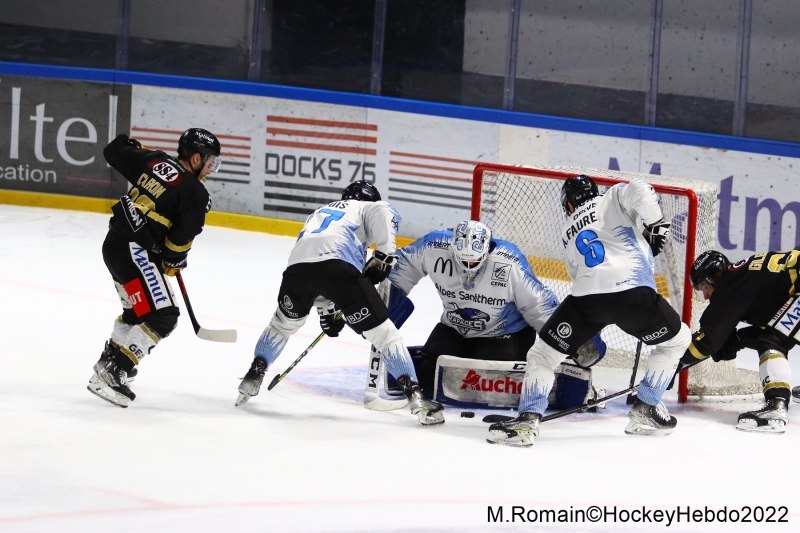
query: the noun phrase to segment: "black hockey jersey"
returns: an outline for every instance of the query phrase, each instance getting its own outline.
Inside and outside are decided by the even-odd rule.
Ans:
[[[798,289],[798,262],[800,251],[793,250],[789,252],[767,252],[756,254],[731,266],[729,271],[722,279],[709,300],[709,305],[704,311],[700,319],[700,327],[698,332],[694,334],[689,349],[693,356],[699,359],[710,356],[717,352],[741,321],[757,326],[766,326],[778,310]]]
[[[148,250],[154,240],[164,258],[174,264],[182,262],[186,257],[194,239],[203,229],[206,214],[211,208],[210,196],[202,183],[176,160],[164,152],[138,148],[129,143],[128,135],[121,134],[104,148],[103,154],[108,163],[133,185],[127,196],[112,208],[114,215],[111,221],[111,228],[126,234]]]

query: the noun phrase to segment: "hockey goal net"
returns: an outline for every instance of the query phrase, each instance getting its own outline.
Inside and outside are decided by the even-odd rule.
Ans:
[[[537,277],[563,299],[571,292],[571,282],[564,262],[560,234],[565,218],[560,201],[560,192],[564,179],[581,174],[591,175],[601,192],[616,184],[639,178],[651,184],[658,195],[665,219],[671,223],[671,234],[663,252],[655,260],[655,275],[658,292],[667,299],[692,331],[697,331],[699,317],[707,304],[692,289],[689,279],[692,264],[699,254],[715,247],[717,186],[707,182],[647,174],[576,167],[516,166],[478,164],[473,175],[472,219],[485,221],[493,231],[493,236],[514,242],[527,257]],[[752,394],[762,391],[757,372],[738,370],[733,360],[717,363],[702,363],[683,373],[679,386],[679,400],[684,403],[689,395],[714,396]],[[607,354],[599,365],[632,369],[638,341],[613,325],[603,329],[602,336],[608,346]],[[639,367],[643,369],[651,348],[643,344]]]

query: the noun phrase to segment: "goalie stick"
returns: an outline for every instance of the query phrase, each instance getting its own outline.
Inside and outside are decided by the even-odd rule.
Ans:
[[[637,392],[639,385],[635,385],[621,391],[587,403],[582,405],[554,413],[543,417],[540,422],[544,422],[556,419],[578,412],[588,409],[597,405],[630,393]],[[516,418],[506,415],[492,414],[485,417],[481,420],[486,423],[504,422]],[[700,360],[692,363],[679,370],[682,372],[704,361]]]
[[[188,313],[197,337],[205,340],[219,342],[233,343],[237,341],[237,332],[235,329],[223,330],[214,330],[206,329],[200,326],[196,318],[192,307],[190,303],[187,291],[180,272],[177,272],[176,276],[186,307]]]
[[[373,345],[371,348],[370,363],[367,375],[367,379],[364,397],[364,406],[368,409],[379,411],[387,411],[400,409],[406,406],[408,402],[406,399],[398,400],[390,400],[379,397],[379,385],[381,377],[384,373],[383,369],[384,365],[382,356]]]

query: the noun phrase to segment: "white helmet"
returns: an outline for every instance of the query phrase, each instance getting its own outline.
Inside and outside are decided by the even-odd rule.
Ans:
[[[470,285],[481,270],[489,254],[491,235],[491,230],[483,223],[471,220],[460,221],[454,230],[452,249],[458,268],[465,285]]]

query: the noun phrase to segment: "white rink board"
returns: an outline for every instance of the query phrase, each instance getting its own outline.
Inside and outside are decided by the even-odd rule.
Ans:
[[[800,159],[534,128],[375,109],[274,98],[144,86],[133,86],[131,123],[134,128],[182,130],[190,126],[203,126],[217,134],[240,137],[248,140],[223,139],[223,147],[237,145],[234,156],[222,158],[248,165],[246,175],[226,176],[250,183],[208,182],[216,210],[304,221],[305,214],[276,210],[274,206],[280,203],[309,210],[330,199],[353,178],[374,179],[384,198],[395,205],[403,216],[400,235],[416,237],[469,216],[471,170],[476,162],[585,166],[607,169],[616,164],[620,170],[649,173],[657,166],[662,174],[717,183],[726,195],[720,204],[729,206],[722,216],[717,248],[734,260],[768,249],[788,249],[800,243],[797,232],[800,209],[800,181],[795,178]],[[781,232],[771,230],[770,207],[780,221]],[[278,120],[320,121],[329,125],[274,122]],[[286,199],[287,195],[308,200],[304,203]],[[265,186],[265,181],[277,182],[278,188]],[[303,146],[284,146],[287,141]]]
[[[675,434],[661,439],[623,435],[627,419],[624,401],[614,401],[606,411],[576,415],[545,423],[533,449],[512,449],[485,444],[486,428],[479,411],[473,419],[460,418],[458,409],[447,408],[445,425],[423,429],[407,411],[373,412],[361,407],[369,349],[367,342],[347,330],[337,339],[324,339],[274,391],[265,391],[240,410],[233,407],[239,380],[248,368],[258,336],[274,310],[281,273],[294,239],[208,226],[196,240],[184,278],[201,325],[208,328],[237,328],[239,343],[221,344],[197,340],[184,313],[175,332],[142,361],[138,379],[131,385],[138,397],[129,409],[118,409],[89,394],[85,386],[120,307],[100,252],[109,217],[99,214],[0,205],[0,320],[4,338],[0,355],[0,530],[4,533],[102,531],[192,533],[240,531],[305,532],[687,531],[708,532],[795,531],[798,519],[800,464],[794,458],[800,442],[800,419],[794,410],[784,436],[746,434],[732,429],[738,413],[758,406],[756,401],[678,406],[671,391],[664,401],[679,421]],[[586,509],[593,505],[626,510],[757,506],[788,506],[788,524],[745,524],[585,523],[573,524],[487,523],[488,505],[543,510]],[[423,343],[442,310],[434,287],[426,280],[410,294],[418,309],[401,331],[409,344]],[[311,317],[267,375],[266,382],[289,365],[320,331],[316,317]],[[627,387],[628,375],[602,368],[595,373],[594,383],[613,392]],[[756,353],[744,351],[738,363],[755,369]],[[796,349],[789,357],[796,376],[800,371]]]

